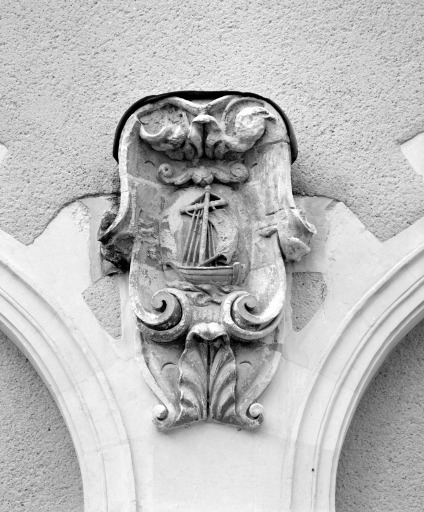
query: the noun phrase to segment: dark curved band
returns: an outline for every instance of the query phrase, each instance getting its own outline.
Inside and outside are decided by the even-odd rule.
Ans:
[[[209,99],[213,100],[226,95],[236,95],[253,97],[267,102],[272,105],[281,116],[285,123],[290,141],[291,151],[291,157],[292,163],[296,160],[298,153],[297,142],[293,128],[288,118],[282,109],[275,103],[271,100],[254,93],[234,91],[175,91],[162,94],[146,96],[133,104],[123,115],[118,124],[116,129],[113,147],[113,156],[118,163],[119,159],[119,145],[121,133],[125,124],[131,115],[137,110],[146,104],[158,101],[173,96],[188,100],[200,100]]]

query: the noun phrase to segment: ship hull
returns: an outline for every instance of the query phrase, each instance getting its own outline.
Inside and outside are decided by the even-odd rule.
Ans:
[[[240,263],[235,263],[234,265],[228,266],[207,267],[183,266],[176,266],[181,276],[187,281],[193,284],[205,284],[226,285],[237,284],[241,283],[244,278],[245,270],[245,265],[241,265]]]

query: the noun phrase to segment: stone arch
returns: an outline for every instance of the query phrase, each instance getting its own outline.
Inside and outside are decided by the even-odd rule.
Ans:
[[[292,433],[288,455],[288,470],[291,474],[290,511],[335,512],[335,493],[338,462],[344,439],[358,404],[371,380],[390,352],[403,337],[424,318],[424,243],[395,264],[351,309],[327,345],[326,351],[312,372]]]
[[[80,466],[84,491],[84,508],[86,512],[105,511],[136,512],[135,485],[129,441],[116,402],[102,370],[83,335],[69,320],[55,303],[6,258],[0,255],[0,328],[19,348],[29,359],[51,392],[65,421],[74,444]]]

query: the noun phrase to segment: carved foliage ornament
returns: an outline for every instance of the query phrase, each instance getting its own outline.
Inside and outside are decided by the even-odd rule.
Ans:
[[[280,358],[285,306],[286,280],[284,259],[298,260],[309,251],[309,241],[315,231],[296,207],[292,196],[290,171],[295,143],[291,127],[282,111],[271,102],[255,95],[239,94],[204,94],[177,93],[173,96],[150,97],[125,116],[118,129],[121,196],[119,212],[105,214],[100,230],[103,257],[124,271],[129,270],[130,297],[137,322],[137,350],[139,366],[148,384],[161,402],[154,409],[154,421],[159,428],[164,429],[204,420],[231,424],[239,428],[253,429],[263,421],[263,409],[257,400],[271,380]]]

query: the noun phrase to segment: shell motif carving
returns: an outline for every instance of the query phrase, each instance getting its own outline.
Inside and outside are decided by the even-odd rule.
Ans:
[[[121,201],[118,213],[107,212],[99,231],[103,257],[122,270],[130,273],[129,285],[133,311],[137,326],[136,352],[140,369],[160,402],[153,410],[153,421],[162,430],[199,421],[210,421],[229,424],[238,428],[251,429],[258,427],[266,414],[258,400],[274,375],[280,358],[284,320],[286,285],[285,260],[297,260],[309,252],[309,242],[315,230],[296,207],[292,196],[290,171],[293,154],[293,133],[284,114],[275,104],[255,95],[239,94],[184,95],[164,96],[141,101],[119,126],[119,161],[121,181]]]

